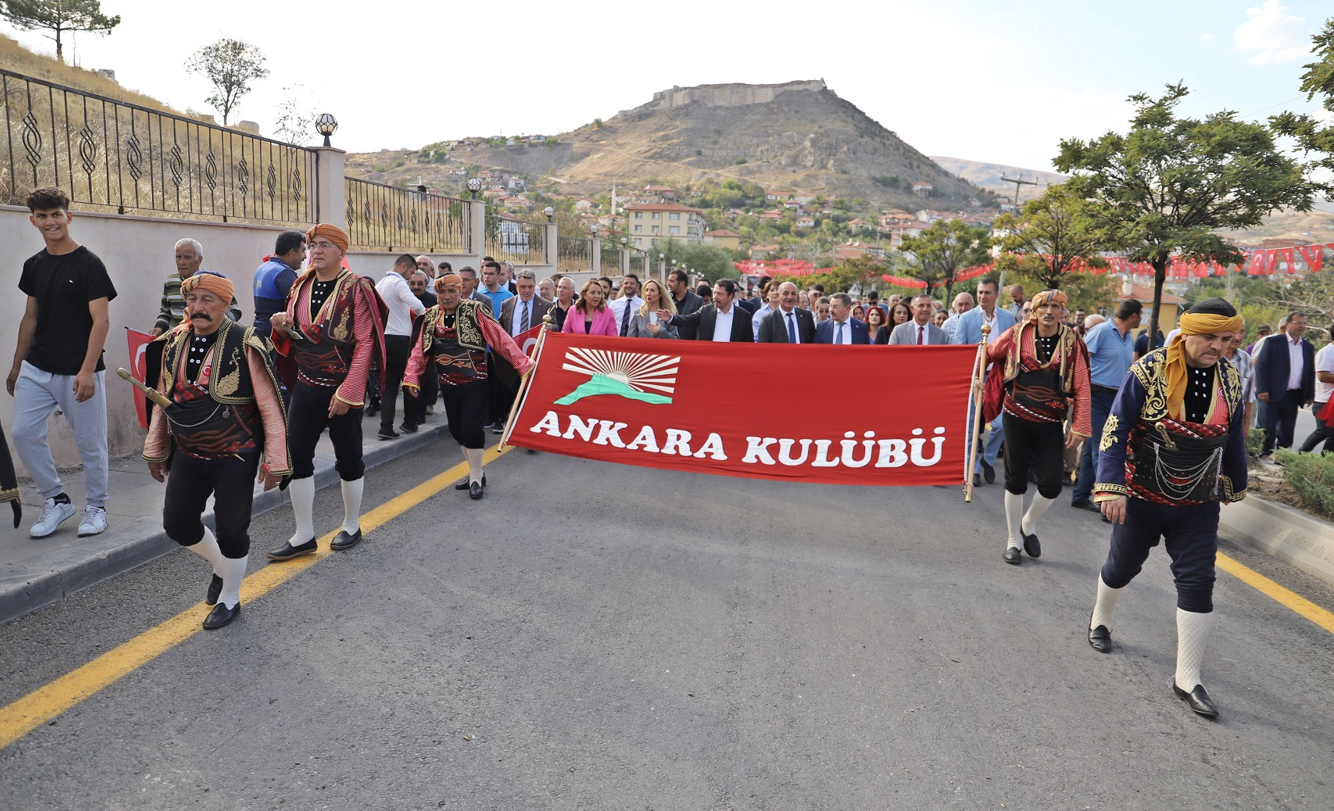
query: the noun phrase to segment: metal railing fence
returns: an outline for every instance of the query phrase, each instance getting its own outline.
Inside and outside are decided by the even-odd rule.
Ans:
[[[567,237],[557,235],[557,271],[564,273],[579,273],[592,271],[592,240],[585,237]],[[613,275],[604,270],[603,275]]]
[[[466,206],[462,200],[406,188],[396,187],[345,176],[347,229],[352,249],[436,253],[467,253],[469,248],[466,221]]]
[[[488,206],[485,218],[485,253],[499,261],[509,261],[518,265],[545,264],[545,242],[546,228],[544,224],[534,223],[503,216]]]

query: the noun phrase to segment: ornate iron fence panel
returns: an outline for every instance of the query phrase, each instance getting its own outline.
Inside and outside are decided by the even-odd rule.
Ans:
[[[631,264],[632,271],[636,272],[639,276],[641,281],[651,277],[653,269],[649,252],[641,249],[632,249]]]
[[[592,240],[584,237],[571,237],[557,236],[557,271],[564,273],[579,273],[592,271]],[[604,270],[604,275],[611,275]]]
[[[302,147],[88,93],[0,69],[0,96],[4,133],[0,137],[0,203],[20,205],[32,188],[54,186],[64,189],[80,209],[123,214],[162,215],[199,220],[299,224],[314,222],[317,191],[317,154]]]
[[[613,240],[602,240],[600,244],[600,252],[601,272],[603,276],[617,277],[621,275],[621,268],[620,261],[621,251],[620,244]]]
[[[436,253],[467,253],[466,207],[463,201],[413,189],[395,187],[346,176],[346,219],[351,248],[361,250]]]
[[[545,263],[545,225],[516,219],[502,215],[487,207],[485,218],[485,253],[499,261],[509,261],[519,265],[539,265]]]

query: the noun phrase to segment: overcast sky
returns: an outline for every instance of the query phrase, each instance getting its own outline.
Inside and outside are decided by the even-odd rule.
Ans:
[[[385,5],[348,2],[284,3],[235,0],[219,6],[165,6],[160,0],[103,0],[104,12],[122,15],[123,23],[108,37],[81,35],[64,51],[85,68],[114,68],[121,83],[177,107],[206,111],[207,83],[182,69],[191,52],[223,36],[256,44],[267,57],[271,74],[239,105],[239,118],[257,120],[267,135],[286,87],[302,86],[311,109],[335,114],[341,124],[333,143],[352,152],[409,147],[469,135],[558,133],[645,103],[668,87],[733,82],[768,83],[823,77],[830,88],[925,153],[1049,170],[1060,138],[1094,136],[1127,126],[1127,95],[1182,80],[1194,91],[1181,109],[1199,117],[1226,108],[1256,120],[1285,109],[1313,110],[1298,91],[1312,36],[1334,12],[1329,0],[1163,0],[1096,3],[1055,0],[932,0],[928,2],[719,3],[684,0],[663,7],[606,2],[443,3],[403,0]],[[54,54],[54,45],[36,32],[18,32],[0,22],[0,28],[34,49]],[[652,17],[627,17],[631,7],[653,9]]]

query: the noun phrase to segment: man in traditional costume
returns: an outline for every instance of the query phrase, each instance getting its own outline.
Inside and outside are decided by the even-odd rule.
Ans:
[[[1242,328],[1242,320],[1232,305],[1218,297],[1197,303],[1180,320],[1181,333],[1165,348],[1155,349],[1133,364],[1116,398],[1101,439],[1094,498],[1113,525],[1109,553],[1101,571],[1088,634],[1090,645],[1101,653],[1111,652],[1111,615],[1121,593],[1140,570],[1150,551],[1162,539],[1169,556],[1177,594],[1177,661],[1172,690],[1197,713],[1212,718],[1219,713],[1200,680],[1200,669],[1212,621],[1212,601],[1220,505],[1244,499],[1247,482],[1244,404],[1241,376],[1223,356],[1233,333]]]
[[[268,342],[252,328],[239,325],[226,317],[234,285],[220,275],[202,270],[183,280],[184,321],[151,343],[147,351],[149,379],[170,402],[169,406],[156,405],[142,455],[153,478],[160,482],[167,476],[162,522],[168,536],[213,564],[213,573],[205,603],[214,606],[202,625],[207,631],[228,625],[239,612],[240,588],[246,572],[250,544],[249,529],[256,472],[267,490],[289,471],[285,413]],[[200,520],[211,495],[215,500],[216,537]]]
[[[455,490],[469,490],[471,499],[482,499],[485,483],[482,462],[485,440],[484,426],[488,415],[487,348],[491,350],[494,364],[510,364],[518,375],[525,374],[533,364],[511,337],[475,300],[463,298],[463,284],[460,275],[448,274],[436,280],[437,305],[428,309],[418,324],[403,383],[405,392],[415,399],[424,375],[437,374],[451,435],[460,445],[469,467],[468,477],[455,485]]]
[[[343,526],[330,545],[334,551],[348,550],[362,540],[359,516],[364,487],[364,464],[362,454],[362,413],[367,381],[373,363],[384,369],[384,325],[387,311],[371,280],[357,275],[341,265],[349,244],[348,235],[335,225],[319,224],[308,231],[309,268],[293,285],[286,311],[272,316],[274,346],[280,354],[295,356],[298,373],[289,408],[289,445],[292,458],[292,473],[289,488],[297,528],[285,545],[268,553],[270,560],[284,561],[317,551],[313,515],[314,493],[314,454],[317,441],[327,427],[334,448],[344,507]]]
[[[1021,561],[1020,545],[1034,559],[1042,554],[1035,524],[1062,491],[1064,448],[1072,448],[1091,433],[1089,356],[1081,338],[1064,323],[1067,296],[1059,290],[1046,290],[1033,298],[1030,318],[1003,333],[987,347],[988,359],[999,367],[988,378],[982,418],[988,422],[1003,414],[1005,477],[1005,507],[1008,535],[1003,561],[1016,565]],[[1027,488],[1030,464],[1036,465],[1038,490],[1026,513],[1022,501]],[[1063,423],[1073,403],[1071,430],[1066,434]]]

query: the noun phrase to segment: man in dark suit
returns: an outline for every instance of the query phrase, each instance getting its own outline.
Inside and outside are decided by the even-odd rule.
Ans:
[[[950,343],[948,335],[944,330],[931,323],[931,319],[934,313],[934,306],[930,297],[924,294],[915,296],[910,307],[913,313],[913,321],[898,325],[890,335],[888,345],[933,345]]]
[[[815,340],[815,323],[813,314],[808,310],[804,310],[797,307],[799,295],[796,285],[791,282],[783,282],[779,288],[779,307],[765,317],[761,322],[756,343],[783,343],[812,344]]]
[[[820,344],[854,345],[858,344],[865,345],[871,343],[867,323],[851,318],[852,300],[847,293],[836,293],[829,297],[829,305],[830,317],[816,325],[815,343]]]
[[[1315,393],[1314,346],[1303,338],[1307,323],[1306,314],[1295,312],[1288,315],[1286,332],[1265,339],[1255,360],[1257,398],[1266,405],[1261,412],[1260,428],[1265,431],[1262,458],[1267,458],[1276,447],[1286,448],[1292,446],[1298,409],[1304,404],[1309,406],[1313,402]]]
[[[675,327],[680,331],[682,327],[693,327],[696,331],[695,339],[703,341],[754,343],[750,316],[738,306],[735,297],[737,289],[734,281],[730,279],[721,279],[713,286],[713,302],[688,315],[674,315],[665,309],[656,311],[659,321]]]
[[[517,341],[518,336],[542,323],[542,318],[553,305],[548,301],[536,295],[536,280],[534,271],[525,269],[518,272],[515,280],[516,295],[502,302],[498,321],[502,329]],[[518,379],[509,377],[502,373],[491,373],[488,395],[491,400],[493,426],[500,425],[510,408],[517,393]],[[503,433],[503,427],[493,427],[493,433]]]
[[[693,314],[705,304],[704,300],[690,289],[688,273],[682,269],[673,269],[668,276],[668,287],[678,314],[684,316]],[[696,340],[696,328],[682,326],[678,328],[679,338],[683,340]]]

